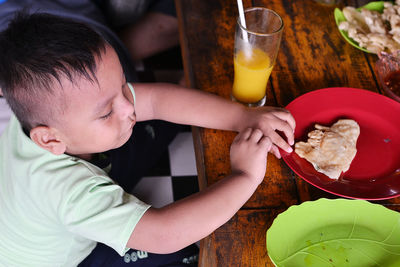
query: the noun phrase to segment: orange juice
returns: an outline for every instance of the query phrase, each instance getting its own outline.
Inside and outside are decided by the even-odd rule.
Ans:
[[[257,48],[253,48],[247,53],[242,50],[237,53],[234,58],[234,79],[232,95],[238,101],[246,103],[255,103],[261,100],[266,94],[266,86],[273,67],[273,66],[269,57],[265,52]]]

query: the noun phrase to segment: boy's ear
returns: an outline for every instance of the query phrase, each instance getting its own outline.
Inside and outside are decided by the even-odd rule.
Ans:
[[[38,126],[30,130],[30,138],[39,146],[47,150],[56,155],[60,155],[66,152],[66,144],[61,140],[57,137],[56,132],[55,130],[49,127],[45,126]]]

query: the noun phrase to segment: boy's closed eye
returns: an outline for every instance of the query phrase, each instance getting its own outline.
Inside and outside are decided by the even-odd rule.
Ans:
[[[100,117],[100,119],[104,120],[109,118],[109,116],[110,118],[113,113],[113,111],[111,108],[110,112],[105,115]]]

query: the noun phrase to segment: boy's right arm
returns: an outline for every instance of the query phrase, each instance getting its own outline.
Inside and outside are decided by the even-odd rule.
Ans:
[[[198,193],[159,209],[151,208],[146,212],[138,223],[131,235],[127,245],[129,247],[155,253],[171,253],[181,249],[205,237],[230,219],[251,196],[262,181],[265,175],[268,152],[271,148],[271,140],[263,135],[260,130],[247,129],[243,132],[238,134],[232,144],[231,149],[231,162],[232,174]]]

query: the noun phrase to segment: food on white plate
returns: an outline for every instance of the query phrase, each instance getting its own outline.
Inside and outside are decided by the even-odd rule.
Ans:
[[[383,12],[381,13],[363,8],[359,11],[353,7],[348,6],[343,9],[343,14],[347,21],[344,21],[339,24],[339,29],[347,32],[349,37],[358,43],[362,47],[373,53],[378,54],[383,51],[391,53],[400,49],[400,0],[396,0],[394,4],[390,2],[385,2]]]
[[[346,172],[350,167],[350,165],[357,152],[356,145],[360,132],[360,127],[356,121],[349,119],[340,119],[330,127],[315,124],[316,129],[308,133],[308,138],[307,142],[300,141],[295,144],[295,151],[300,157],[305,159],[310,162],[317,171],[324,174],[332,179],[338,179],[342,172]]]

